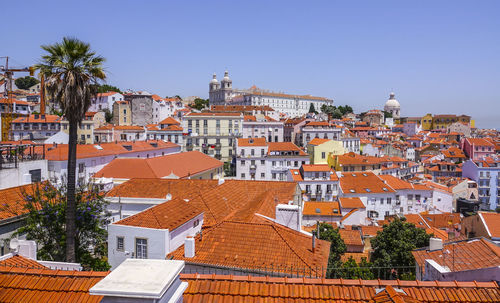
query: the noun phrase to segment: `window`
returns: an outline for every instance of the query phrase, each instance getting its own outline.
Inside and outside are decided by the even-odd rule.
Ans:
[[[261,173],[261,178],[264,179],[265,179],[265,173]]]
[[[245,173],[241,173],[241,178],[244,179],[245,177]]]
[[[147,239],[136,238],[136,258],[141,259],[147,259]]]
[[[276,173],[272,173],[272,179],[276,179]]]
[[[244,166],[245,164],[245,160],[241,160],[241,165]]]
[[[120,236],[117,236],[117,243],[116,250],[119,251],[124,251],[124,237]]]
[[[326,157],[326,153],[324,152],[323,151],[321,155],[322,159],[325,159]]]
[[[83,163],[79,163],[78,165],[78,169],[80,173],[84,171],[85,169],[85,163],[81,162]]]
[[[261,165],[265,165],[265,160],[262,160],[260,161]]]
[[[410,193],[407,197],[408,200],[411,201],[413,200],[413,195],[410,195]]]
[[[392,200],[393,199],[389,197],[388,199],[387,197],[387,204],[391,204]]]
[[[255,154],[254,149],[251,149],[251,155],[254,156]]]

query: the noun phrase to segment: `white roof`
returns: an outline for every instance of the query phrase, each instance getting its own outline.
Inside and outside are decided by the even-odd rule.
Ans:
[[[170,260],[140,259],[127,259],[108,275],[89,290],[90,294],[97,295],[119,297],[128,297],[143,298],[160,299],[166,291],[178,277],[184,266],[184,261]]]

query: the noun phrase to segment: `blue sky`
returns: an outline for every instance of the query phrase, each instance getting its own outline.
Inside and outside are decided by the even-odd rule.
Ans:
[[[73,36],[90,43],[97,52],[107,58],[108,83],[127,89],[146,90],[163,95],[208,96],[208,83],[214,71],[221,78],[225,69],[229,71],[235,87],[246,88],[253,85],[282,92],[317,95],[332,98],[337,105],[349,104],[358,112],[383,106],[392,90],[402,105],[402,116],[415,116],[430,113],[471,114],[479,127],[500,127],[500,1],[372,1],[127,1],[47,1],[10,1],[2,5],[2,36],[0,44],[0,56],[10,55],[15,65],[30,65],[36,63],[42,52],[39,46],[59,41],[64,36]]]

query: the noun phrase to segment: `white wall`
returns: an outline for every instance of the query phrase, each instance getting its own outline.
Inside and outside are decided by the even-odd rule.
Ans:
[[[48,180],[48,169],[47,160],[33,160],[35,161],[18,162],[18,168],[8,168],[0,170],[0,189],[18,186],[26,184],[24,181],[23,176],[24,174],[28,174],[30,170],[34,170],[41,169],[41,180]]]

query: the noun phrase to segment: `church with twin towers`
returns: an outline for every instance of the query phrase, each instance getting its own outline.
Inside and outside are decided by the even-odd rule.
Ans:
[[[258,88],[254,85],[248,89],[237,89],[233,88],[231,79],[228,71],[225,71],[223,78],[219,81],[215,73],[209,84],[209,102],[210,106],[215,105],[239,105],[262,106],[268,106],[281,113],[285,114],[289,117],[296,117],[301,116],[309,112],[311,103],[318,112],[323,105],[333,105],[333,100],[331,99],[309,95],[297,95],[271,91]]]

